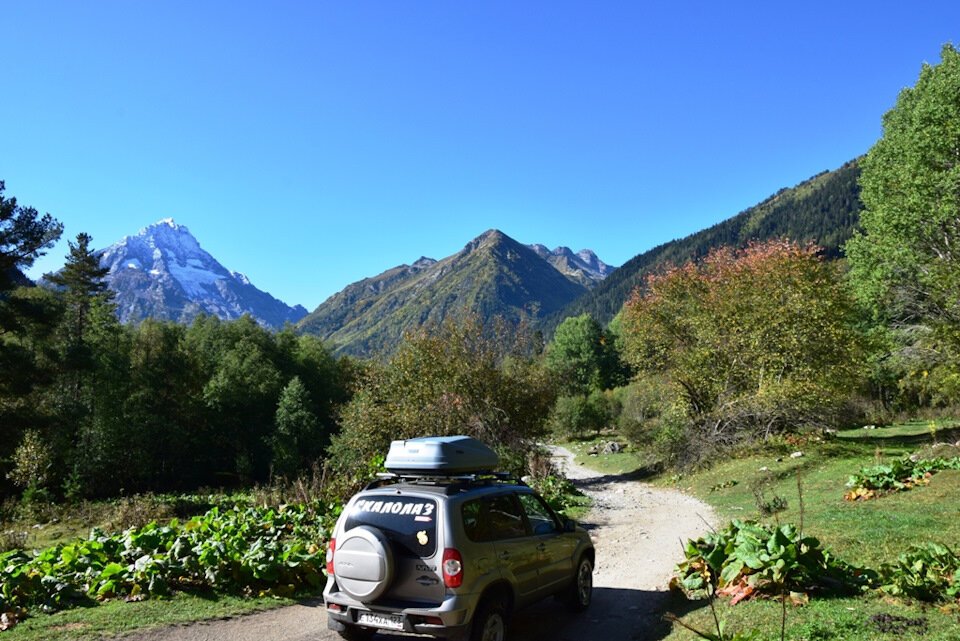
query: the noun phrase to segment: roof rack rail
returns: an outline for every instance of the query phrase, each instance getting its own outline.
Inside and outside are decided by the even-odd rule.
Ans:
[[[377,479],[367,484],[363,490],[368,490],[388,485],[404,482],[427,485],[445,485],[449,486],[466,485],[491,485],[495,483],[512,483],[525,486],[526,482],[506,472],[478,471],[467,474],[440,474],[433,472],[376,473]]]

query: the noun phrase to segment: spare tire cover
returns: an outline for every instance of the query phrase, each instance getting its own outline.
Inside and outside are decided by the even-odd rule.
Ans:
[[[340,588],[350,596],[362,602],[369,602],[375,600],[386,591],[392,580],[394,572],[394,562],[391,545],[385,536],[379,529],[365,525],[361,525],[351,529],[338,537],[334,557],[334,574]]]

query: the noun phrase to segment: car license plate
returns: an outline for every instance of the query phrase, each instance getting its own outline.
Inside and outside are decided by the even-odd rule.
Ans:
[[[366,612],[359,613],[357,621],[359,624],[373,626],[380,628],[399,630],[403,630],[403,617],[400,615],[392,615]]]

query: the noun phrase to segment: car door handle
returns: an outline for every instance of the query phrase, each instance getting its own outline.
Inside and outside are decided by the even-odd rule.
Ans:
[[[546,544],[544,543],[540,543],[536,548],[537,550],[542,552],[545,551],[546,547]]]
[[[510,553],[506,551],[501,553],[500,553],[498,558],[505,560],[509,559],[510,555]]]

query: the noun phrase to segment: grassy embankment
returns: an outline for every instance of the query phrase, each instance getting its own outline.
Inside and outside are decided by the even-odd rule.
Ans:
[[[872,430],[857,429],[840,432],[830,441],[809,440],[795,445],[786,442],[724,461],[708,469],[677,478],[670,472],[651,477],[638,472],[647,461],[632,451],[601,457],[584,456],[591,443],[574,444],[580,462],[589,467],[687,491],[715,507],[722,526],[732,519],[759,519],[753,488],[762,485],[768,499],[775,494],[787,498],[788,508],[779,515],[781,522],[799,523],[800,513],[796,478],[799,473],[803,493],[805,534],[817,537],[828,550],[849,563],[875,568],[884,562],[892,562],[913,543],[935,540],[960,549],[960,471],[945,470],[934,475],[928,485],[862,502],[844,501],[848,477],[863,467],[910,454],[937,441],[957,441],[960,430],[946,429],[957,423],[918,421]],[[960,609],[957,605],[931,604],[894,598],[873,592],[857,597],[814,598],[806,605],[787,608],[786,638],[797,641],[828,639],[851,641],[916,637],[928,640],[960,640]],[[759,629],[762,639],[780,639],[780,604],[771,600],[752,600],[730,607],[727,600],[717,600],[720,618],[727,620],[727,635],[740,630]],[[926,629],[922,635],[913,628],[903,633],[881,632],[869,620],[871,616],[885,613],[903,617],[926,619]],[[691,612],[680,596],[673,607],[683,612],[682,621],[699,629],[715,633],[713,617],[705,602]],[[666,638],[670,641],[684,641],[698,637],[676,625]],[[794,451],[803,451],[803,457],[790,458]]]

